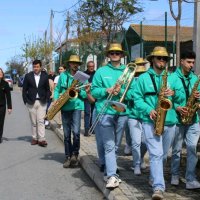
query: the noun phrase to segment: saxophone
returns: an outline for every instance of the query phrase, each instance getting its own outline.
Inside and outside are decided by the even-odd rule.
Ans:
[[[70,99],[77,98],[78,94],[77,90],[75,89],[78,83],[78,80],[73,80],[72,84],[71,85],[58,99],[48,110],[47,115],[46,113],[45,119],[50,120],[52,120],[56,114],[60,111],[61,107]]]
[[[157,116],[154,122],[155,134],[159,136],[163,133],[164,129],[164,125],[167,111],[172,108],[172,104],[170,100],[166,98],[165,99],[164,92],[167,88],[167,83],[168,69],[166,66],[162,79],[163,77],[163,82],[161,87],[160,90],[158,97],[158,101],[156,109],[157,115]]]
[[[185,125],[192,124],[192,121],[197,110],[199,109],[200,103],[196,102],[196,98],[194,97],[195,91],[197,91],[198,86],[200,82],[200,76],[198,76],[198,80],[195,83],[190,96],[189,97],[186,104],[187,113],[186,115],[182,115],[181,118],[181,122]]]

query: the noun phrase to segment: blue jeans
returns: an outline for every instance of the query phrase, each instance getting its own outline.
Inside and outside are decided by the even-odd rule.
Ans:
[[[164,191],[165,189],[165,185],[163,171],[163,162],[165,158],[167,158],[168,151],[172,144],[174,138],[175,132],[175,125],[171,126],[166,126],[165,125],[163,134],[160,136],[155,135],[154,132],[154,124],[152,123],[144,123],[142,124],[144,129],[145,140],[149,154],[150,164],[150,175],[153,182],[153,190],[154,190],[158,189]]]
[[[63,128],[64,134],[64,139],[65,153],[66,157],[70,157],[73,155],[71,154],[77,155],[79,154],[80,144],[80,134],[81,116],[81,110],[73,110],[71,111],[61,111],[62,117]],[[72,145],[71,136],[71,131],[73,134],[73,143]]]
[[[187,150],[187,161],[186,172],[185,177],[188,182],[196,180],[196,174],[195,172],[196,166],[198,159],[196,149],[200,134],[200,128],[199,123],[195,123],[191,125],[177,125],[176,129],[176,133],[174,142],[172,148],[172,152],[171,171],[172,175],[179,175],[180,164],[180,160],[182,147],[183,140],[185,142]]]
[[[95,128],[94,130],[95,134],[97,149],[99,160],[100,165],[105,165],[105,153],[103,144],[103,140],[101,132],[99,130],[99,123],[98,123]],[[94,123],[94,119],[95,121],[97,115],[96,110],[94,107],[92,118],[92,123]]]
[[[128,125],[128,123],[125,129],[125,133],[126,143],[130,148],[132,145],[132,140],[130,134],[130,129]]]
[[[116,148],[117,150],[121,142],[120,140],[121,140],[127,121],[127,116],[110,115],[106,114],[107,115],[103,115],[102,119],[99,123],[99,129],[98,129],[102,135],[104,149],[105,151],[105,156],[106,172],[108,177],[114,176],[118,176],[116,173],[117,168],[116,153]],[[118,145],[117,147],[115,146]]]
[[[90,103],[88,99],[85,99],[84,102],[84,125],[85,131],[86,133],[89,129],[91,125],[92,121],[92,115],[94,107],[94,105]]]
[[[147,150],[144,137],[144,133],[143,129],[142,124],[139,120],[135,119],[128,118],[128,126],[131,139],[132,154],[133,158],[133,167],[138,166],[140,167],[141,161],[144,157],[144,156],[147,151]]]

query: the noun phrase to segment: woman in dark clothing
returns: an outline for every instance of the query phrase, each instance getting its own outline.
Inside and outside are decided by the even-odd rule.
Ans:
[[[4,73],[2,69],[0,67],[0,143],[2,143],[2,139],[3,131],[4,122],[6,111],[6,102],[7,104],[8,113],[10,114],[12,110],[12,106],[10,90],[8,83],[4,80]]]

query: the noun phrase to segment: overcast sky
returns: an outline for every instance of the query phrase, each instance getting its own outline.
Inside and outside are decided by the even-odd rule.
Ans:
[[[10,58],[16,55],[22,54],[21,48],[24,43],[24,37],[27,36],[28,37],[32,35],[37,36],[43,36],[46,29],[49,31],[50,10],[61,11],[66,9],[71,8],[69,11],[72,12],[74,7],[72,9],[71,7],[79,1],[77,0],[16,0],[1,0],[0,3],[0,67],[6,68],[5,63],[10,60]],[[140,3],[144,8],[144,12],[137,15],[129,22],[131,23],[139,23],[142,19],[144,24],[159,24],[164,25],[164,11],[168,12],[168,25],[175,25],[174,20],[170,16],[169,9],[168,0],[160,0],[156,1],[144,0]],[[181,25],[192,26],[193,24],[193,4],[189,4],[183,3],[183,11]],[[55,12],[54,21],[54,39],[56,40],[58,37],[56,32],[61,31],[64,35],[64,30],[65,18],[64,14]],[[125,23],[126,29],[129,25],[129,23]]]

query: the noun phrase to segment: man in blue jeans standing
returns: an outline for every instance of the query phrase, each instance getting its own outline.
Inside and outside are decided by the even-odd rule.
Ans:
[[[196,149],[200,134],[199,118],[197,112],[195,112],[193,117],[191,123],[183,123],[182,117],[187,115],[188,113],[187,101],[189,100],[189,97],[193,96],[194,103],[198,103],[199,105],[200,91],[199,84],[197,84],[197,88],[193,89],[195,84],[198,80],[198,78],[192,71],[195,61],[196,56],[195,52],[191,51],[186,51],[181,54],[181,61],[180,59],[181,66],[177,68],[175,74],[181,81],[181,85],[184,89],[185,93],[185,98],[183,102],[183,106],[177,107],[178,117],[178,123],[176,129],[176,133],[174,142],[172,148],[171,172],[172,173],[171,182],[172,185],[179,185],[180,161],[183,140],[185,142],[187,150],[187,161],[185,179],[186,177],[186,189],[200,189],[200,184],[196,177],[196,173],[195,173],[197,161],[198,161],[197,153]],[[194,105],[192,102],[192,108]]]
[[[76,92],[78,93],[76,98],[72,98],[67,101],[61,109],[62,120],[64,135],[65,157],[66,157],[63,166],[64,168],[68,168],[72,166],[77,166],[78,162],[78,158],[80,146],[80,135],[81,115],[81,111],[84,110],[84,103],[83,99],[87,97],[86,92],[82,89]],[[60,94],[63,94],[70,86],[71,88],[72,83],[74,80],[73,76],[75,75],[78,70],[78,68],[81,64],[82,62],[80,60],[79,56],[75,55],[71,55],[69,61],[68,59],[69,70],[66,71],[62,73],[61,74],[55,89],[54,92],[54,100],[57,100],[59,98]],[[73,143],[71,140],[71,132],[73,135]]]
[[[101,135],[102,142],[104,147],[105,157],[106,173],[108,178],[106,188],[112,189],[119,186],[119,177],[117,173],[116,148],[116,143],[120,144],[119,140],[121,141],[122,136],[126,125],[128,117],[126,112],[121,113],[113,109],[108,103],[108,96],[113,96],[112,101],[118,101],[125,89],[120,84],[116,84],[123,73],[125,69],[125,65],[121,64],[121,59],[124,55],[121,44],[117,43],[113,43],[109,45],[109,46],[106,52],[107,57],[110,58],[110,62],[109,62],[104,66],[98,69],[95,74],[92,83],[92,87],[91,92],[92,96],[96,99],[95,107],[97,114],[97,116],[102,115],[99,120],[98,127],[98,131]],[[104,111],[102,113],[102,108]],[[118,142],[115,141],[118,140]]]
[[[85,129],[84,136],[90,136],[88,132],[90,128],[92,120],[92,115],[94,107],[94,103],[92,103],[86,98],[84,101],[84,127]],[[91,83],[94,75],[95,73],[95,65],[94,61],[88,61],[87,64],[87,70],[84,72],[90,76],[90,78],[88,80],[89,83]]]

